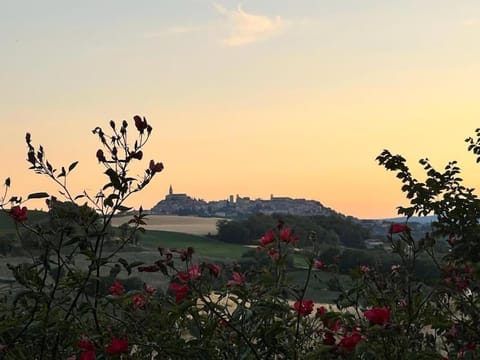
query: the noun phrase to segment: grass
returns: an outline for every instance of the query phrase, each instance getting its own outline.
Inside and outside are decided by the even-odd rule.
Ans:
[[[200,256],[205,256],[226,259],[239,259],[248,249],[241,245],[224,243],[215,239],[202,236],[174,232],[149,230],[141,236],[140,245],[144,247],[156,248],[160,247],[169,248],[187,248],[190,246],[194,248],[196,254]]]

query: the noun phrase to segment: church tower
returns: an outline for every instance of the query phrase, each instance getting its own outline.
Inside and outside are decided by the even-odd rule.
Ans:
[[[173,190],[172,185],[170,185],[169,190],[169,195],[172,195],[173,194]]]

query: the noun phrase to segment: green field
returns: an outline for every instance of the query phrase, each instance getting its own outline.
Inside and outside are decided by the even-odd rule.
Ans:
[[[143,247],[155,249],[159,247],[170,248],[186,248],[190,246],[194,248],[196,254],[200,256],[205,256],[226,259],[239,259],[248,249],[241,245],[224,243],[212,238],[175,232],[149,230],[141,235],[140,244]]]

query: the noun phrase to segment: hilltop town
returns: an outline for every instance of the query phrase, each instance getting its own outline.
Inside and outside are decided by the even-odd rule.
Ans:
[[[187,215],[225,217],[240,217],[255,214],[260,212],[266,214],[279,213],[283,213],[295,215],[329,215],[336,212],[335,211],[322,205],[319,201],[303,199],[295,199],[288,197],[276,197],[272,195],[269,200],[261,199],[252,199],[248,197],[235,196],[231,195],[225,200],[208,201],[193,198],[184,193],[174,193],[171,185],[168,194],[150,210],[152,214],[177,215]]]

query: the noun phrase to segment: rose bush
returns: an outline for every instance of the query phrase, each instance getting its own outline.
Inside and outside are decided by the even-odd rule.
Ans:
[[[352,273],[353,285],[343,290],[336,303],[329,306],[317,304],[305,296],[317,272],[335,270],[336,266],[322,261],[315,234],[309,238],[310,245],[295,250],[299,240],[292,228],[281,222],[258,240],[258,251],[264,253],[268,263],[252,269],[241,269],[235,263],[219,264],[198,261],[192,248],[158,249],[158,259],[150,264],[130,263],[119,256],[121,250],[148,221],[141,208],[129,221],[128,235],[118,243],[108,243],[108,228],[114,215],[129,210],[124,204],[127,198],[146,187],[164,167],[161,162],[150,160],[139,178],[130,177],[130,166],[144,158],[143,148],[154,130],[145,118],[134,116],[133,123],[137,137],[132,144],[127,141],[128,121],[123,121],[120,126],[111,120],[108,135],[100,126],[92,130],[102,144],[95,154],[108,180],[95,196],[84,192],[74,196],[67,186],[67,178],[78,163],[56,169],[47,159],[43,146],[34,147],[30,133],[26,137],[28,162],[34,172],[48,177],[59,186],[62,199],[43,193],[6,197],[12,182],[7,178],[0,205],[16,225],[19,236],[30,233],[38,244],[30,262],[9,267],[16,281],[10,296],[0,299],[0,355],[6,359],[294,359],[473,359],[480,356],[477,345],[480,340],[478,266],[480,202],[471,190],[462,186],[457,165],[452,161],[442,173],[434,169],[426,159],[421,161],[427,173],[427,181],[421,182],[413,178],[403,158],[385,151],[378,157],[379,163],[397,174],[412,206],[398,209],[407,216],[434,214],[438,217],[432,232],[416,240],[408,224],[393,224],[387,235],[399,263],[382,273],[381,266],[363,265]],[[149,272],[165,278],[169,286],[156,289],[147,284],[140,288],[130,288],[118,275],[130,276]],[[415,277],[419,259],[428,256],[440,269],[443,277],[427,284]],[[292,284],[286,274],[293,253],[302,254],[306,261],[305,278],[302,286]],[[48,221],[38,224],[29,223],[27,200],[45,197],[48,208]],[[445,258],[437,258],[435,241],[447,241],[451,251]],[[480,142],[468,139],[470,150],[480,155]],[[87,262],[81,267],[75,260],[81,258]]]

